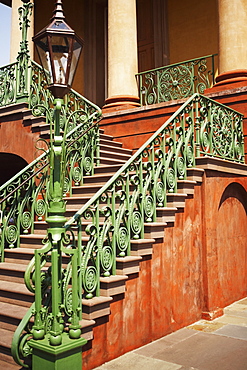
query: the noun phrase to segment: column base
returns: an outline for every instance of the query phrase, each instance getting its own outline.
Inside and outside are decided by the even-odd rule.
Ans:
[[[215,310],[209,311],[203,311],[201,317],[202,319],[210,321],[223,315],[224,313],[224,312],[223,308],[216,308]]]
[[[235,70],[227,72],[225,72],[221,74],[216,77],[216,84],[211,88],[205,90],[204,93],[211,93],[220,91],[229,90],[245,86],[247,86],[247,69],[242,69],[238,70]]]
[[[103,113],[106,113],[121,110],[129,109],[137,107],[141,106],[140,105],[140,101],[139,97],[135,96],[127,95],[117,95],[119,96],[115,96],[105,99],[105,104],[102,109]]]

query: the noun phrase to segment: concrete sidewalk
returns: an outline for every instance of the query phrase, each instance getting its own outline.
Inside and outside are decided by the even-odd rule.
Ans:
[[[232,304],[224,309],[224,315],[212,321],[201,320],[189,326],[149,344],[128,353],[95,369],[100,370],[193,370],[247,370],[247,297]]]

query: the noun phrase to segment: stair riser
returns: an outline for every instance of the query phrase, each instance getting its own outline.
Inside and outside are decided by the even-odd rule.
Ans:
[[[124,155],[131,156],[131,150],[122,148],[123,147],[116,147],[112,146],[112,142],[109,142],[109,145],[101,143],[100,144],[100,151],[104,151],[104,152],[108,150],[112,153],[117,153],[119,155]]]
[[[107,157],[108,158],[101,158],[100,162],[102,166],[103,165],[108,165],[123,164],[125,163],[125,159],[117,159],[117,160],[113,158],[112,159]]]
[[[23,272],[13,271],[5,270],[7,271],[1,270],[0,273],[0,280],[4,281],[8,281],[18,283],[23,283],[24,281],[24,274]]]
[[[131,156],[129,153],[129,155],[125,154],[120,154],[122,153],[118,151],[117,153],[112,152],[108,151],[103,151],[101,155],[103,158],[112,159],[116,161],[117,161],[117,160],[126,162]]]
[[[20,322],[21,321],[13,318],[12,318],[0,315],[0,328],[2,329],[9,330],[14,332],[19,324]]]
[[[20,366],[17,366],[15,363],[11,355],[11,351],[10,348],[5,348],[7,347],[0,346],[0,360],[1,360],[6,362],[6,366],[5,370],[8,370],[8,363],[13,364],[15,364],[16,365],[16,369],[20,369]],[[3,368],[2,370],[4,370]]]
[[[28,265],[28,264],[30,261],[32,257],[28,255],[24,255],[14,256],[6,255],[5,253],[5,262],[10,263],[18,263]]]
[[[0,291],[1,298],[1,302],[4,302],[13,304],[25,307],[30,307],[33,301],[33,297],[29,295],[21,294],[19,294],[11,292]]]
[[[21,238],[21,246],[22,248],[26,248],[39,249],[43,247],[42,241],[41,240],[37,240],[35,237],[31,237],[27,239]]]

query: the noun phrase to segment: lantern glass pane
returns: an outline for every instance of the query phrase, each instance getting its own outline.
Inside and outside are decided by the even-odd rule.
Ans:
[[[68,84],[69,84],[70,87],[72,84],[75,73],[82,49],[82,45],[81,45],[75,40],[74,39],[73,45],[72,56],[71,63],[71,67]]]
[[[68,66],[69,48],[69,43],[67,38],[62,36],[52,36],[51,38],[52,50],[52,55],[54,66],[55,72],[55,76],[54,83],[59,84],[67,84],[66,78],[66,74]]]
[[[39,40],[35,43],[36,45],[40,60],[43,68],[47,77],[47,82],[49,83],[53,83],[53,78],[52,74],[51,63],[48,45],[47,37],[43,37],[45,38]]]

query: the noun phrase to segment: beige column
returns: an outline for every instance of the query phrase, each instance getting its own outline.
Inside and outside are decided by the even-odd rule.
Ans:
[[[129,105],[135,106],[139,105],[138,91],[135,76],[138,71],[137,50],[137,35],[136,12],[136,0],[108,0],[108,97],[106,101],[106,107],[124,106]]]
[[[23,4],[21,0],[12,0],[12,6],[11,27],[11,38],[10,57],[10,61],[11,63],[16,61],[16,58],[20,49],[20,44],[22,36],[22,33],[20,29],[19,22],[19,17],[18,8],[22,6],[23,6]],[[34,11],[32,11],[32,14],[29,19],[30,19],[30,26],[28,29],[28,47],[30,51],[30,56],[32,60],[33,58],[33,45],[32,38],[34,34],[34,17],[33,15]]]
[[[247,74],[247,4],[247,0],[218,0],[219,18],[219,75],[216,81],[221,83],[222,81],[231,79],[236,85],[236,82],[245,81]]]

